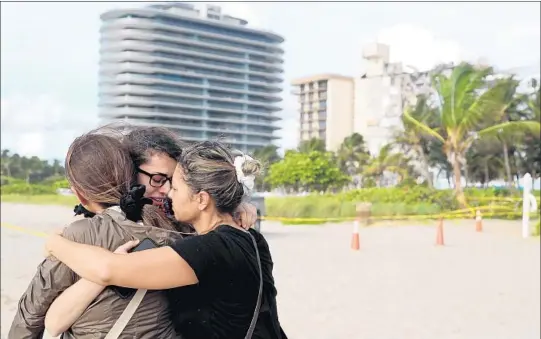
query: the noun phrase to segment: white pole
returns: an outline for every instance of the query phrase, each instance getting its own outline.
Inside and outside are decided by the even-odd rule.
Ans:
[[[530,235],[530,224],[529,226],[530,220],[530,204],[531,206],[530,199],[531,191],[533,187],[533,181],[531,175],[528,173],[526,173],[523,178],[523,205],[522,228],[522,237],[527,239]]]
[[[354,220],[353,227],[353,234],[358,234],[359,232],[359,222],[358,220]]]

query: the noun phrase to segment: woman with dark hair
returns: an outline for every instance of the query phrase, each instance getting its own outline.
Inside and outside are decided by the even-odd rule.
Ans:
[[[175,134],[164,128],[156,127],[135,127],[122,137],[122,143],[129,152],[135,168],[137,182],[146,187],[145,197],[150,199],[153,205],[159,207],[164,213],[167,209],[167,193],[170,188],[171,178],[182,150],[187,144],[181,141]],[[95,298],[104,290],[105,286],[81,279],[56,298],[47,312],[45,319],[45,325],[48,332],[55,336],[69,329],[92,303]],[[257,217],[256,210],[253,205],[243,203],[237,209],[235,214],[240,224],[245,228],[252,226]],[[182,232],[184,236],[189,235],[195,230],[188,224],[169,218],[173,229]],[[110,125],[109,127],[120,131],[125,129],[126,125],[118,126]],[[79,211],[90,218],[93,214],[79,207]]]
[[[151,199],[153,204],[164,211],[168,210],[166,206],[169,202],[166,196],[168,192],[171,179],[182,149],[189,145],[180,139],[176,134],[165,128],[159,127],[149,127],[129,126],[125,124],[112,124],[103,128],[118,130],[118,136],[122,130],[130,131],[122,137],[122,142],[128,150],[133,161],[137,174],[136,180],[140,184],[146,186],[145,197]],[[248,203],[241,203],[235,214],[245,229],[253,226],[257,219],[257,212],[256,207]],[[173,224],[179,232],[193,233],[194,229],[190,225],[179,222],[171,218]],[[80,205],[76,207],[75,213],[93,216]]]
[[[46,251],[83,277],[100,285],[114,285],[143,289],[172,289],[169,294],[169,301],[175,313],[175,325],[184,339],[197,339],[286,338],[279,325],[276,303],[276,291],[272,274],[272,261],[268,245],[262,235],[253,230],[245,231],[231,215],[241,202],[246,189],[253,187],[254,178],[260,167],[259,163],[246,156],[233,157],[229,149],[217,142],[203,142],[188,147],[181,156],[173,176],[170,196],[175,217],[179,221],[193,225],[199,235],[180,240],[168,246],[127,254],[134,242],[121,247],[117,251],[127,253],[120,256],[100,247],[74,242],[60,234],[51,236],[46,243]]]
[[[154,205],[163,208],[166,200],[166,196],[169,188],[166,184],[171,178],[178,159],[182,151],[188,144],[184,142],[175,134],[169,130],[159,127],[133,127],[130,131],[122,140],[128,149],[137,171],[137,181],[141,184],[146,184],[146,192],[145,196],[153,200]]]

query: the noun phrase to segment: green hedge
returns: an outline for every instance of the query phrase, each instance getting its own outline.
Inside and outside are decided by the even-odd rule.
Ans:
[[[341,194],[343,200],[351,202],[360,202],[383,203],[414,205],[421,204],[435,204],[447,206],[447,208],[454,209],[458,208],[458,205],[452,190],[434,190],[421,186],[413,186],[415,187],[392,188],[371,188],[349,191]]]
[[[458,210],[459,206],[452,190],[436,190],[421,186],[394,188],[370,188],[350,191],[338,194],[278,197],[269,197],[265,198],[266,206],[266,216],[273,218],[313,218],[318,219],[339,218],[352,218],[356,215],[355,204],[359,202],[370,202],[372,206],[372,217],[426,216],[447,213]],[[482,211],[484,218],[492,218],[517,219],[521,217],[522,208],[521,191],[497,188],[483,189],[469,189],[464,190],[470,207],[489,207]],[[65,179],[58,178],[39,185],[33,184],[28,184],[24,181],[2,177],[1,193],[4,201],[37,201],[45,203],[54,203],[60,196],[56,194],[57,189],[70,187]],[[320,223],[323,221],[299,221],[296,223]],[[455,217],[469,217],[469,214],[461,213]],[[534,194],[539,201],[540,192],[535,190]]]
[[[25,184],[18,183],[14,184],[2,185],[1,190],[2,195],[18,194],[19,195],[45,195],[56,194],[56,187],[49,185]]]
[[[459,206],[452,190],[434,190],[419,186],[407,188],[371,188],[351,191],[334,195],[314,195],[289,197],[269,197],[265,199],[267,212],[267,216],[271,218],[355,218],[355,204],[359,202],[372,202],[372,216],[378,217],[387,216],[393,217],[398,216],[412,216],[417,215],[424,216],[441,214],[459,210]],[[465,193],[470,207],[487,207],[481,211],[485,218],[519,219],[521,215],[522,209],[521,194],[518,190],[492,189],[467,189]],[[471,212],[456,213],[456,217],[469,217]],[[533,194],[539,198],[539,190]]]
[[[540,236],[541,230],[541,220],[538,220],[534,227],[533,235],[536,236]]]
[[[2,194],[0,197],[2,203],[20,203],[42,205],[55,205],[66,206],[71,208],[79,202],[76,197],[72,195],[67,196],[63,195],[54,194],[44,195],[31,195],[9,194]]]
[[[68,182],[65,178],[61,177],[51,178],[39,184],[28,184],[25,180],[17,179],[6,177],[2,177],[1,184],[1,195],[53,195],[57,193],[57,189],[62,188],[69,188],[70,186]]]
[[[354,202],[338,198],[326,196],[307,196],[303,197],[269,197],[265,199],[266,211],[266,216],[270,217],[289,218],[350,218],[356,215]],[[435,214],[441,212],[440,205],[432,203],[426,203],[408,204],[401,202],[394,203],[385,202],[381,203],[372,203],[372,215],[376,216],[399,215],[420,215]]]

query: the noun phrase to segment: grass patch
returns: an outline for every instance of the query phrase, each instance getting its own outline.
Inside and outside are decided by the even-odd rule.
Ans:
[[[340,222],[346,219],[350,220],[356,216],[355,201],[344,199],[344,195],[312,195],[299,197],[269,197],[265,198],[266,210],[266,217],[273,218],[283,218],[282,223],[292,225],[320,225],[329,222]],[[446,214],[445,219],[462,218],[472,218],[466,212],[456,213],[451,212],[454,206],[428,200],[421,203],[413,201],[388,201],[391,199],[382,199],[384,201],[372,203],[372,221],[377,223],[383,220],[414,219],[418,221],[425,220],[429,223],[429,219],[421,216],[437,215],[441,213]],[[57,205],[66,206],[71,208],[78,203],[76,197],[53,194],[42,194],[38,195],[26,194],[8,194],[4,193],[0,197],[1,202],[8,203],[17,203],[43,205]],[[510,208],[502,211],[486,209],[482,211],[484,219],[520,219],[522,212],[520,206],[513,201],[505,206]],[[540,232],[539,219],[534,226],[533,233],[538,236]],[[498,201],[497,206],[504,203]],[[482,205],[490,205],[486,202]]]
[[[299,218],[300,220],[288,220],[287,223],[296,225],[307,224],[319,224],[329,219],[354,218],[356,215],[356,205],[354,202],[341,199],[337,197],[325,196],[305,196],[303,197],[270,197],[265,199],[266,209],[268,217],[287,218]],[[433,203],[419,203],[415,204],[397,203],[372,203],[372,217],[393,216],[402,216],[425,215],[436,214],[442,212],[440,205]],[[302,220],[303,219],[315,219],[313,220]],[[334,220],[328,220],[330,223]]]
[[[52,194],[48,195],[31,195],[9,194],[2,194],[0,197],[1,202],[32,204],[41,205],[60,205],[70,207],[72,207],[79,203],[75,196],[68,196]]]

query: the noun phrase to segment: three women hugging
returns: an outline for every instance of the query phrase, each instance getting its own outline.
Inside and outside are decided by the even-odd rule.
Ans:
[[[177,339],[243,339],[247,338],[276,339],[287,338],[279,323],[273,274],[273,263],[268,244],[263,236],[251,228],[257,217],[255,207],[246,201],[261,166],[257,161],[218,142],[185,143],[167,129],[150,127],[122,126],[104,126],[76,138],[69,147],[65,162],[66,176],[80,204],[74,212],[83,216],[47,239],[45,246],[47,258],[39,265],[35,275],[19,302],[17,311],[8,335],[9,339],[41,339],[46,329],[53,336],[62,335],[62,339]]]

